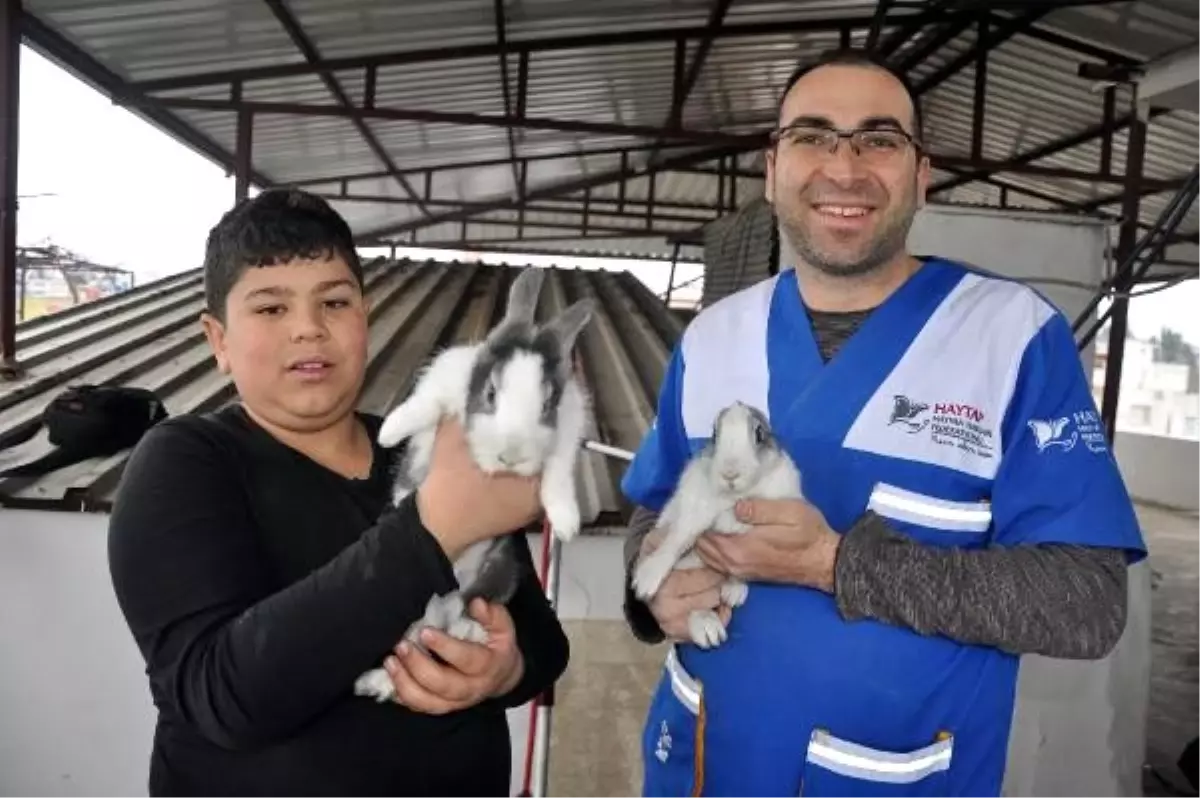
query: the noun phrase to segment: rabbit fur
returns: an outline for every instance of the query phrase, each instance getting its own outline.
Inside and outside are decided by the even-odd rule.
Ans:
[[[540,500],[553,534],[564,542],[575,538],[581,525],[574,470],[585,431],[587,395],[573,374],[572,353],[576,339],[594,315],[594,300],[580,299],[541,326],[534,320],[545,271],[530,267],[521,271],[511,286],[504,318],[483,341],[442,350],[422,373],[408,398],[387,415],[377,437],[381,445],[389,448],[408,441],[397,471],[392,499],[395,506],[416,489],[427,475],[437,426],[445,416],[462,423],[471,456],[484,473],[508,472],[530,477],[541,473]],[[452,563],[459,590],[430,598],[424,616],[409,627],[404,638],[424,651],[417,634],[425,627],[439,628],[457,639],[486,643],[487,633],[466,611],[476,596],[493,603],[507,603],[517,589],[521,575],[513,547],[516,532],[472,544]],[[366,672],[356,680],[355,693],[383,701],[392,698],[393,685],[384,668]]]
[[[758,408],[737,401],[718,412],[711,441],[688,462],[673,494],[654,525],[666,530],[659,547],[639,559],[631,581],[636,595],[644,601],[653,597],[672,570],[704,567],[693,547],[700,536],[709,531],[727,534],[743,534],[749,527],[735,518],[734,506],[742,498],[784,499],[802,498],[798,468],[776,439],[765,416]],[[705,649],[722,644],[728,635],[715,610],[693,611],[688,618],[689,633],[694,643]],[[722,603],[737,608],[748,598],[748,587],[744,581],[730,577],[721,586]]]

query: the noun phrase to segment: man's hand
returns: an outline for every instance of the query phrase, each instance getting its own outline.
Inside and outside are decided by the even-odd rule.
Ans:
[[[688,625],[688,617],[692,611],[715,610],[723,625],[727,625],[730,618],[731,608],[721,603],[720,587],[727,577],[711,568],[703,567],[694,569],[674,570],[665,579],[657,592],[647,605],[665,635],[672,640],[688,641],[692,640]],[[666,530],[656,529],[647,534],[643,541],[639,557],[650,553],[657,547]]]
[[[436,630],[422,630],[420,642],[446,662],[439,663],[407,642],[398,644],[395,656],[389,656],[384,664],[395,686],[395,701],[416,711],[439,715],[473,706],[486,699],[503,695],[516,687],[524,672],[524,660],[518,647],[512,617],[503,605],[490,605],[477,598],[469,608],[470,615],[482,624],[488,635],[488,643],[480,644],[458,640]]]
[[[736,514],[738,519],[752,526],[746,533],[734,535],[708,533],[701,537],[696,548],[702,560],[715,569],[746,581],[761,581],[796,584],[815,588],[831,594],[834,589],[834,566],[840,538],[829,526],[819,510],[803,500],[746,500],[738,503]]]
[[[540,517],[539,478],[502,474],[487,475],[480,470],[471,456],[463,429],[456,421],[446,419],[440,424],[431,453],[428,475],[418,489],[416,500],[423,525],[435,537],[452,560],[473,543],[520,529]]]

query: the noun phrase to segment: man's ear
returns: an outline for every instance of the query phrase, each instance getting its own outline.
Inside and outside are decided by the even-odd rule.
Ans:
[[[769,148],[764,151],[765,178],[764,183],[764,196],[767,202],[773,206],[774,202],[774,184],[775,152],[773,148]]]
[[[225,328],[221,321],[208,311],[202,311],[200,318],[201,325],[208,343],[214,354],[219,371],[224,374],[229,374],[230,370],[225,342]]]
[[[916,205],[918,209],[924,208],[927,200],[927,192],[931,176],[931,164],[928,156],[921,154],[917,169],[917,178]]]

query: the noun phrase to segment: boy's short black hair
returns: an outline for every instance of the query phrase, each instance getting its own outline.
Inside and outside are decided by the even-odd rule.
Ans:
[[[204,265],[204,288],[207,311],[219,319],[224,320],[228,294],[247,268],[277,265],[296,259],[316,259],[340,256],[347,264],[361,288],[363,284],[362,266],[348,224],[324,199],[297,189],[270,189],[240,203],[225,214],[208,235]]]
[[[917,142],[923,141],[924,133],[924,121],[919,100],[912,85],[905,74],[891,65],[871,51],[851,47],[826,51],[814,61],[802,64],[792,73],[779,96],[777,106],[777,119],[782,110],[783,104],[792,87],[803,77],[817,68],[833,65],[858,66],[875,68],[891,74],[904,88],[910,100],[913,110],[914,129],[912,133]]]

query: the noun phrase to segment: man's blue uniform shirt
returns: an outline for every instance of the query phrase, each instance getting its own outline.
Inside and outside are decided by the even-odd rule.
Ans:
[[[705,309],[690,325],[671,357],[660,391],[656,420],[621,483],[629,500],[656,511],[665,505],[688,458],[707,442],[716,413],[736,399],[760,407],[801,472],[803,491],[836,531],[846,531],[869,509],[885,517],[896,530],[930,546],[971,548],[1056,543],[1122,548],[1133,562],[1146,554],[1135,514],[1110,451],[1067,320],[1038,293],[1020,284],[932,258],[874,312],[828,363],[822,361],[792,270],[748,288]],[[745,604],[733,612],[727,643],[707,651],[683,643],[673,649],[650,709],[643,740],[646,794],[689,794],[701,780],[704,794],[966,795],[999,794],[1013,709],[1018,659],[993,648],[969,645],[873,621],[843,622],[831,596],[803,587],[755,583]]]

